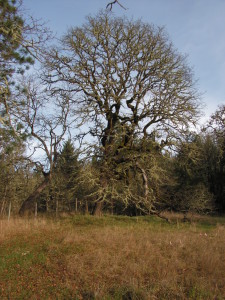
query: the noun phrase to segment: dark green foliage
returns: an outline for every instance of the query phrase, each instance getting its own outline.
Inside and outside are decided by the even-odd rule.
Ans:
[[[67,177],[68,178],[68,182],[69,184],[72,179],[71,179],[78,171],[78,153],[77,153],[71,140],[69,140],[64,143],[62,150],[59,155],[57,162],[57,168],[62,175],[66,178]]]
[[[187,137],[187,139],[179,145],[177,157],[174,157],[174,166],[172,175],[174,178],[174,184],[170,187],[169,192],[171,203],[170,201],[171,208],[177,210],[190,211],[188,210],[199,212],[199,213],[212,211],[214,209],[215,195],[213,191],[214,171],[218,162],[218,149],[212,142],[209,136],[206,136],[202,134],[192,134]]]
[[[48,31],[45,27],[31,17],[23,14],[22,7],[22,0],[0,0],[0,112],[0,123],[14,134],[23,139],[27,137],[24,133],[22,122],[22,115],[15,117],[15,111],[19,104],[21,110],[22,108],[22,103],[18,103],[19,94],[21,90],[22,76],[24,73],[37,58],[39,59],[43,50],[41,48],[48,39],[49,36]]]
[[[22,18],[17,5],[17,1],[9,0],[1,0],[0,3],[0,79],[1,83],[9,79],[9,77],[14,71],[22,72],[22,68],[18,65],[23,65],[25,70],[29,64],[34,62],[33,61],[23,44],[24,38],[25,27],[23,18]]]
[[[23,128],[19,120],[15,120],[15,126],[12,125],[13,114],[10,113],[10,106],[15,104],[12,94],[12,90],[15,85],[14,74],[23,73],[33,61],[24,44],[25,32],[26,32],[24,20],[21,16],[21,12],[19,10],[19,5],[17,1],[9,0],[0,0],[0,110],[1,112],[0,117],[1,131],[5,130],[4,136],[11,135],[12,140],[18,139],[19,136]],[[26,137],[22,134],[19,138],[23,139]]]
[[[56,209],[60,211],[74,211],[76,207],[76,199],[79,200],[80,191],[77,187],[77,178],[79,173],[80,167],[80,163],[78,160],[78,153],[75,149],[73,144],[71,140],[69,140],[64,143],[62,150],[57,157],[57,162],[55,166],[50,184],[48,188],[42,193],[39,206],[41,210],[54,210]]]
[[[208,156],[208,162],[210,186],[211,191],[215,195],[216,199],[216,203],[219,209],[225,210],[225,105],[220,105],[213,115],[212,114],[210,119],[208,123],[205,128],[206,134],[208,138],[207,150]]]
[[[78,161],[78,154],[75,149],[70,139],[64,143],[62,150],[59,155],[56,167],[55,180],[54,182],[55,188],[58,192],[58,198],[63,208],[67,210],[75,210],[75,202],[78,195],[76,193],[76,181],[80,167],[80,163]]]

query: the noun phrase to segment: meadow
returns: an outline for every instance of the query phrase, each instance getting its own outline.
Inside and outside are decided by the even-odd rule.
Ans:
[[[62,215],[57,218],[49,217],[40,217],[32,219],[13,218],[9,220],[0,220],[0,299],[113,299],[144,299],[225,299],[225,217],[207,217],[193,216],[191,222],[183,222],[180,214],[173,215],[169,214],[170,223],[153,216],[137,217],[113,216],[104,216],[100,217],[76,215]]]

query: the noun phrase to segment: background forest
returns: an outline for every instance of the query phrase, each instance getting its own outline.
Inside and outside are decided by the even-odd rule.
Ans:
[[[22,214],[44,212],[78,212],[96,214],[106,213],[131,215],[158,214],[164,210],[186,212],[191,211],[200,213],[221,212],[225,210],[225,105],[221,105],[202,126],[197,123],[203,111],[202,106],[193,75],[185,57],[174,48],[164,29],[138,21],[113,16],[109,8],[88,19],[82,26],[70,29],[57,44],[47,28],[32,18],[24,15],[19,2],[7,0],[0,0],[0,178],[0,213],[2,217],[10,211]]]

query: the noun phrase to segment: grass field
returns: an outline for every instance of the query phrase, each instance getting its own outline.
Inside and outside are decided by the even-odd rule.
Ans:
[[[171,225],[161,219],[154,217],[134,217],[106,216],[98,218],[90,216],[62,216],[55,220],[51,218],[23,219],[0,220],[0,299],[125,299],[225,299],[225,218],[207,217],[193,217],[192,223],[182,223],[180,215],[170,215]]]

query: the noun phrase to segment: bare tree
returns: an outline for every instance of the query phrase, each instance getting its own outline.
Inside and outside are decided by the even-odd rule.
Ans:
[[[20,89],[15,97],[16,101],[13,101],[9,109],[13,124],[20,122],[20,135],[26,137],[26,142],[29,143],[30,153],[27,154],[27,158],[42,172],[44,179],[31,195],[24,201],[20,210],[20,214],[23,214],[27,212],[34,212],[36,199],[38,198],[40,194],[49,183],[52,177],[56,163],[59,149],[67,132],[68,132],[69,124],[70,100],[65,94],[54,96],[46,92],[46,88],[42,85],[38,79],[28,78],[20,85]],[[37,151],[41,157],[41,159],[38,158]]]
[[[139,21],[131,21],[126,18],[115,18],[106,12],[93,17],[89,17],[87,23],[81,27],[72,29],[63,37],[61,47],[52,49],[49,54],[46,64],[49,76],[45,80],[51,85],[51,89],[62,94],[61,84],[66,83],[68,87],[67,92],[75,93],[73,110],[75,114],[80,116],[80,125],[86,124],[83,130],[89,126],[89,136],[96,138],[99,144],[99,153],[102,164],[101,178],[102,196],[98,198],[99,203],[105,196],[111,175],[109,171],[125,164],[129,161],[129,166],[140,173],[143,180],[144,195],[141,200],[148,204],[151,211],[152,203],[149,199],[149,189],[145,166],[146,160],[140,159],[142,154],[149,155],[148,143],[157,143],[161,150],[166,146],[172,145],[175,137],[185,132],[191,124],[195,124],[198,117],[199,105],[197,92],[196,92],[191,69],[187,66],[185,58],[174,49],[163,28],[159,28]]]

